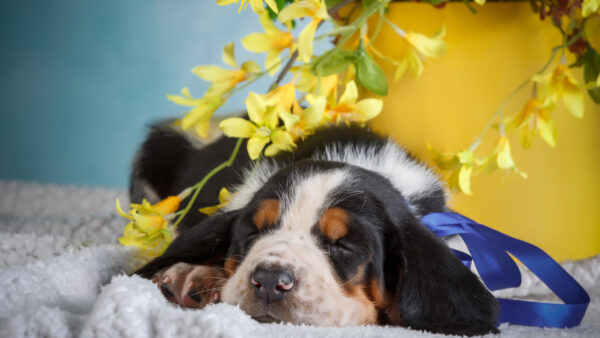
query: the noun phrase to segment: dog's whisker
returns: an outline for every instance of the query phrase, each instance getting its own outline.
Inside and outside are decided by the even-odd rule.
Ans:
[[[201,290],[191,293],[190,292],[190,296],[194,296],[199,295],[205,293],[224,289],[221,287],[217,288],[213,288],[209,289]]]
[[[236,272],[229,269],[222,267],[218,267],[220,268],[216,268],[222,270],[231,274],[233,274]]]
[[[203,276],[196,276],[192,279],[198,280],[213,279],[220,281],[220,280],[225,281],[229,280],[226,278],[221,277]]]

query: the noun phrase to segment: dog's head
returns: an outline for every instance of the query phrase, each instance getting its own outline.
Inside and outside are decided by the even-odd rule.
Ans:
[[[224,302],[236,305],[258,321],[270,322],[274,321],[321,326],[340,326],[383,323],[449,333],[478,334],[494,331],[498,308],[495,299],[480,282],[451,252],[444,244],[414,217],[402,195],[383,177],[370,171],[336,162],[308,161],[294,164],[276,173],[239,209],[224,212],[198,225],[176,240],[164,255],[138,272],[144,275],[176,261],[205,264],[215,257],[224,258],[224,268],[229,277],[220,295]]]

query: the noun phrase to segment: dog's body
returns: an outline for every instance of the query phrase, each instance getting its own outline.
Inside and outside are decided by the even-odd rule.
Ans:
[[[139,270],[137,274],[156,280],[169,300],[188,307],[200,307],[219,300],[240,307],[255,319],[263,322],[278,321],[321,326],[337,326],[371,324],[390,324],[438,332],[473,335],[494,332],[498,310],[497,301],[474,275],[454,256],[447,246],[420,223],[419,218],[428,213],[447,210],[444,188],[432,171],[414,159],[395,143],[359,127],[332,127],[322,129],[300,143],[294,152],[263,159],[256,165],[251,164],[243,148],[233,166],[217,175],[203,190],[194,208],[217,204],[218,189],[226,185],[234,194],[232,200],[224,210],[208,218],[193,212],[181,226],[181,233],[163,255]],[[196,182],[230,155],[236,140],[222,138],[197,148],[177,131],[163,126],[154,128],[138,155],[132,178],[132,200],[144,197],[163,198],[177,193]]]

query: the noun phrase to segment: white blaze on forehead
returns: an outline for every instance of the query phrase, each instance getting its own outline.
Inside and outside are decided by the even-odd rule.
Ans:
[[[314,159],[326,160],[330,161],[341,162],[360,167],[379,174],[389,180],[396,189],[406,198],[410,208],[414,213],[418,210],[417,206],[412,203],[412,200],[431,195],[444,191],[444,187],[439,178],[434,172],[425,165],[411,157],[406,151],[390,139],[382,148],[372,145],[352,146],[354,145],[336,143],[326,146],[324,151],[313,156]]]
[[[340,169],[314,174],[312,174],[303,179],[295,185],[292,195],[287,197],[285,201],[284,213],[281,218],[281,229],[278,231],[289,231],[306,233],[310,233],[310,229],[317,221],[320,214],[330,201],[329,201],[331,193],[337,188],[348,183],[350,177],[348,173]]]

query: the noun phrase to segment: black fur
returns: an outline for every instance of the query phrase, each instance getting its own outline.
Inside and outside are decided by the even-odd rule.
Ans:
[[[133,167],[130,183],[130,200],[135,203],[140,203],[143,198],[148,198],[145,192],[148,187],[156,193],[159,199],[163,199],[171,195],[176,195],[188,187],[199,181],[216,166],[229,158],[237,140],[232,138],[222,137],[199,149],[194,147],[190,141],[175,131],[170,120],[156,125],[152,127],[146,140],[139,151]],[[230,187],[240,183],[242,179],[241,173],[250,161],[246,151],[240,151],[232,167],[224,169],[207,182],[194,204],[191,210],[196,210],[200,207],[218,205],[218,193],[222,187]],[[181,232],[205,220],[207,216],[198,212],[190,212],[180,225],[178,230]],[[244,142],[242,149],[246,148]],[[183,204],[187,203],[186,199]]]
[[[239,210],[219,213],[209,218],[197,217],[186,220],[189,230],[183,231],[163,255],[139,270],[137,274],[149,278],[156,272],[177,262],[211,265],[219,265],[225,257],[243,258],[255,240],[268,230],[258,230],[251,220],[259,201],[276,197],[290,190],[290,177],[341,168],[349,168],[356,183],[335,192],[335,207],[342,208],[352,215],[347,234],[334,242],[328,241],[315,226],[313,230],[324,251],[328,252],[333,267],[341,281],[347,281],[355,275],[361,265],[367,264],[363,281],[374,279],[381,282],[394,300],[384,309],[380,309],[380,323],[403,326],[435,332],[468,335],[496,332],[496,321],[499,310],[497,301],[473,273],[464,266],[441,240],[422,225],[413,212],[420,215],[446,210],[443,190],[435,190],[407,201],[387,179],[377,173],[345,164],[311,159],[314,154],[323,151],[326,145],[334,143],[379,149],[385,146],[387,140],[363,128],[353,127],[333,127],[321,130],[299,144],[294,153],[282,153],[271,160],[281,164],[282,169],[270,178],[246,207]],[[211,169],[228,158],[235,140],[222,138],[201,149],[194,149],[189,142],[170,129],[155,128],[144,144],[135,166],[132,182],[132,195],[142,191],[136,182],[149,183],[161,198],[175,194],[198,181]],[[230,186],[241,182],[240,172],[250,163],[243,149],[234,167],[216,176],[204,189],[194,207],[216,204],[219,189],[224,186]],[[417,210],[409,209],[409,201]]]

